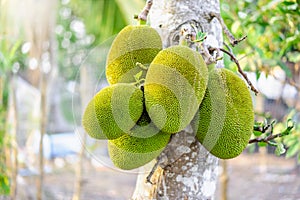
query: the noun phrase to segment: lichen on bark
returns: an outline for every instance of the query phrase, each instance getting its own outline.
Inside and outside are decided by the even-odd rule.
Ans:
[[[191,200],[214,199],[217,179],[218,159],[212,155],[197,141],[191,128],[187,127],[186,129],[178,133],[174,134],[166,148],[160,156],[160,161],[158,169],[154,173],[152,178],[153,184],[145,183],[146,178],[153,164],[148,165],[143,169],[145,173],[141,173],[138,178],[136,189],[132,199],[162,199],[166,200],[187,199]],[[153,4],[150,12],[149,21],[151,26],[157,30],[162,38],[164,48],[178,44],[180,37],[180,31],[182,27],[188,28],[192,28],[191,23],[193,23],[199,30],[208,34],[208,38],[205,42],[209,45],[216,47],[222,47],[223,40],[222,35],[222,29],[219,23],[216,19],[211,19],[210,12],[220,13],[220,5],[219,0],[153,0]],[[217,67],[222,67],[222,62],[218,62]]]

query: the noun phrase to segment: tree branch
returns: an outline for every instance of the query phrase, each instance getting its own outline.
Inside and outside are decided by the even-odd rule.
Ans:
[[[232,53],[222,48],[210,48],[209,50],[213,51],[215,50],[219,50],[225,53],[230,56],[231,60],[235,62],[238,68],[238,71],[243,77],[246,81],[250,87],[251,89],[255,94],[256,96],[259,93],[257,89],[253,86],[252,82],[248,79],[247,75],[245,74],[241,68],[241,67],[238,60],[237,59]]]
[[[276,138],[285,136],[290,134],[292,129],[294,128],[295,124],[290,118],[287,122],[287,127],[283,132],[273,135],[273,126],[275,123],[275,121],[274,121],[270,124],[265,125],[267,126],[260,127],[256,127],[253,129],[262,133],[262,134],[265,133],[271,126],[271,130],[268,136],[264,138],[262,137],[260,137],[249,140],[248,144],[262,142],[269,144],[270,144],[270,141]],[[292,122],[292,124],[288,124],[291,122]]]
[[[256,138],[249,140],[249,144],[254,143],[262,142],[266,143],[270,143],[268,142],[276,138],[284,136],[284,134],[280,133],[273,135],[269,135],[268,137],[264,138],[258,137],[260,138]]]
[[[146,22],[147,21],[147,17],[150,10],[152,6],[153,2],[152,0],[147,0],[145,7],[143,9],[139,15],[135,16],[135,20],[136,19]]]
[[[211,19],[216,18],[220,23],[222,27],[223,31],[228,38],[230,42],[230,43],[233,47],[239,43],[247,38],[247,36],[243,36],[242,38],[238,39],[235,38],[229,30],[225,23],[224,22],[220,14],[221,13],[216,13],[213,12],[209,13],[209,14],[211,18]]]

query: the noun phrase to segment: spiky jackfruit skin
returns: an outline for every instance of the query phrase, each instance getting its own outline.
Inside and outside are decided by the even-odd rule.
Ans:
[[[240,155],[247,145],[253,129],[254,121],[254,112],[250,92],[243,80],[231,71],[221,68],[223,69],[214,69],[210,71],[208,85],[205,96],[194,119],[191,124],[193,128],[196,132],[196,136],[202,145],[212,154],[221,159],[229,159]]]
[[[141,117],[138,121],[136,125],[132,128],[128,134],[131,136],[137,137],[140,138],[148,138],[153,136],[159,133],[160,131],[154,124],[151,120],[148,114],[144,108],[144,111]]]
[[[182,130],[190,123],[198,109],[199,106],[204,96],[208,79],[208,71],[205,63],[201,55],[197,52],[185,46],[173,46],[159,52],[159,53],[152,62],[148,70],[146,77],[144,89],[145,101],[146,108],[151,119],[158,128],[165,132],[171,133],[175,133]]]
[[[136,125],[131,130],[131,131],[119,138],[114,140],[109,140],[108,145],[109,154],[111,159],[116,167],[127,170],[137,168],[144,165],[157,157],[163,150],[168,143],[170,138],[171,134],[164,133],[159,130],[151,121],[146,111],[144,111],[141,117],[138,121]]]
[[[127,134],[122,136],[117,139],[108,141],[108,151],[111,159],[115,166],[121,169],[128,170],[134,169],[144,165],[156,158],[161,153],[168,143],[170,138],[170,134],[160,132],[155,135],[147,138],[143,138],[131,136]]]
[[[105,88],[98,92],[89,103],[86,108],[83,116],[82,123],[84,128],[89,135],[94,138],[99,139],[115,139],[123,135],[131,129],[137,122],[141,116],[143,112],[143,107],[144,101],[143,92],[138,88],[130,84],[123,83],[119,83]]]
[[[160,37],[156,30],[146,25],[132,26],[134,25],[128,25],[120,31],[114,40],[112,44],[107,58],[106,71],[106,75],[107,79],[110,84],[114,84],[119,82],[128,83],[134,82],[136,81],[134,77],[138,72],[143,71],[141,78],[144,78],[146,74],[146,70],[141,70],[143,69],[137,66],[136,67],[136,63],[140,63],[144,65],[149,65],[157,54],[162,48],[162,42]]]

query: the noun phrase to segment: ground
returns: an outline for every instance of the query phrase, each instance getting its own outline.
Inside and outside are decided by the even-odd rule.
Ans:
[[[241,200],[245,199],[250,200],[300,200],[300,175],[295,170],[295,163],[294,159],[286,159],[282,157],[277,157],[273,155],[257,154],[243,154],[236,158],[227,161],[229,178],[227,194],[228,200]],[[96,167],[90,164],[84,164],[84,176],[82,192],[82,200],[125,200],[130,198],[134,190],[136,177],[136,173],[129,173],[123,172],[100,165]],[[68,164],[63,167],[53,169],[51,173],[47,173],[45,177],[45,186],[44,188],[46,200],[68,200],[72,199],[73,190],[75,178],[74,165]],[[18,199],[24,200],[29,199],[34,199],[34,187],[29,187],[35,184],[35,176],[19,177],[20,186],[18,192]],[[217,200],[221,200],[220,186],[218,187]]]

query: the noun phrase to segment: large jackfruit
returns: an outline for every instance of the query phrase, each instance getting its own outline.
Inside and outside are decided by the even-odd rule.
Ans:
[[[146,70],[136,65],[140,63],[147,66],[151,63],[153,59],[162,48],[162,42],[160,37],[156,30],[146,25],[132,26],[134,25],[128,25],[120,31],[114,40],[111,46],[107,59],[106,71],[106,75],[107,79],[110,84],[114,84],[120,82],[130,83],[136,81],[134,76],[141,71],[143,72],[141,78],[144,78],[146,74]]]
[[[159,53],[152,62],[148,70],[146,77],[144,89],[145,101],[146,108],[151,119],[158,128],[165,132],[171,133],[175,133],[182,130],[190,123],[198,109],[199,106],[204,96],[208,79],[208,71],[205,63],[201,55],[197,52],[185,46],[173,46],[159,52]]]
[[[251,96],[248,88],[244,81],[231,71],[221,68],[223,69],[212,69],[209,73],[209,78],[208,85],[205,96],[199,108],[199,111],[196,115],[191,124],[196,132],[196,136],[202,145],[215,156],[224,159],[233,158],[241,154],[247,145],[253,129],[254,121],[254,114]]]
[[[83,116],[82,123],[84,128],[89,135],[94,138],[99,139],[115,139],[123,135],[136,125],[137,122],[142,115],[144,106],[143,107],[144,101],[143,92],[138,88],[130,84],[123,83],[119,83],[105,88],[98,92],[89,103],[86,108]]]
[[[140,167],[151,161],[160,155],[160,154],[167,145],[171,135],[166,133],[163,133],[152,124],[146,113],[138,122],[136,126],[128,133],[114,140],[108,140],[108,149],[110,157],[115,166],[121,169],[128,170]]]

